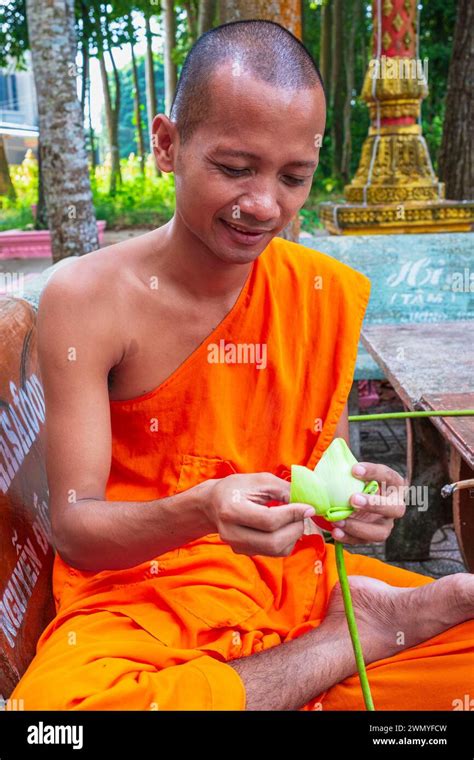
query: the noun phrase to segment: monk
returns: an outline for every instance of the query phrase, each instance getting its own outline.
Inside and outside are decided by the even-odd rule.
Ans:
[[[38,313],[39,358],[47,409],[47,467],[55,556],[53,586],[57,614],[39,639],[36,655],[11,696],[23,699],[26,710],[361,710],[364,706],[338,584],[333,545],[310,517],[313,508],[289,501],[291,464],[314,467],[335,435],[348,439],[347,400],[352,381],[361,325],[370,294],[370,282],[363,274],[325,255],[279,237],[309,196],[325,126],[325,93],[316,66],[303,45],[279,24],[252,20],[222,25],[201,36],[186,58],[170,115],[157,114],[152,127],[158,168],[175,176],[176,210],[169,223],[134,239],[88,254],[56,271],[43,290]],[[474,672],[474,579],[464,572],[436,580],[357,554],[353,548],[344,554],[376,710],[463,710]],[[332,536],[350,547],[384,541],[405,511],[403,477],[387,466],[365,462],[352,470],[362,483],[376,479],[381,491],[367,500],[353,495],[354,515],[332,528]]]

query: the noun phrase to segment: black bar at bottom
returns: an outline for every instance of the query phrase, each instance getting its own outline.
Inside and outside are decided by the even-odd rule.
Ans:
[[[0,712],[0,760],[15,760],[24,756],[68,758],[96,757],[98,751],[110,753],[106,760],[121,758],[163,757],[164,753],[182,752],[213,754],[240,751],[254,753],[257,747],[265,752],[278,751],[278,756],[303,752],[319,760],[322,751],[338,754],[359,752],[368,757],[441,758],[448,757],[457,760],[474,760],[474,710],[448,712],[362,712],[286,711],[278,712],[256,711],[178,711],[128,711],[94,712],[90,711],[42,712],[12,711]]]

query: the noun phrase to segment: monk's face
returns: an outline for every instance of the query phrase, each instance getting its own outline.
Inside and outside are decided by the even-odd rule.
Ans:
[[[305,203],[311,188],[312,178],[319,161],[319,151],[325,124],[325,103],[321,88],[307,90],[291,91],[275,88],[237,70],[229,62],[216,72],[212,86],[212,105],[210,118],[195,131],[190,141],[180,146],[177,132],[173,164],[176,190],[176,213],[180,222],[216,256],[225,261],[243,263],[256,259],[274,237],[280,233]],[[228,223],[254,234],[247,234],[232,230]]]

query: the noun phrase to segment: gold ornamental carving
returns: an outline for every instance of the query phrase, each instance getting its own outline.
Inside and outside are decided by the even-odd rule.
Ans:
[[[393,20],[392,23],[393,26],[399,34],[401,28],[403,25],[403,20],[399,13],[397,13],[397,14]]]
[[[361,95],[368,105],[371,119],[369,133],[363,145],[359,165],[354,177],[344,189],[345,203],[326,202],[319,204],[320,219],[332,234],[381,234],[407,232],[470,231],[474,221],[474,201],[445,200],[445,188],[434,172],[427,145],[419,123],[421,102],[428,94],[427,73],[422,62],[403,57],[381,55],[381,59],[372,59],[365,77]],[[385,31],[382,39],[385,50],[391,45],[391,36]],[[404,38],[405,44],[412,41],[407,30]],[[384,14],[389,8],[388,1],[384,6]],[[399,26],[399,22],[394,20],[394,26]]]
[[[390,35],[387,31],[383,34],[382,39],[383,47],[384,51],[388,50],[392,44],[392,40]]]

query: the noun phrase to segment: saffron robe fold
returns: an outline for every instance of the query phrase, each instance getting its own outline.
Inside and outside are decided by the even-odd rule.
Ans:
[[[314,467],[333,437],[352,384],[361,325],[370,294],[370,281],[360,273],[326,255],[276,237],[255,262],[234,307],[205,340],[160,386],[141,396],[125,401],[111,401],[112,459],[105,497],[111,501],[148,501],[179,493],[202,481],[240,472],[271,472],[289,480],[292,463]],[[56,555],[52,580],[57,613],[38,641],[37,654],[11,696],[24,699],[25,710],[131,710],[246,709],[245,684],[228,662],[273,647],[303,634],[322,623],[337,576],[333,546],[319,532],[303,534],[289,557],[248,556],[237,554],[214,532],[132,568],[94,573],[75,570]],[[367,665],[376,710],[452,710],[468,689],[474,669],[474,621],[468,621],[398,655]],[[418,586],[435,579],[404,570],[361,555],[344,552],[348,574],[368,575],[396,586]],[[299,709],[364,710],[358,675],[354,675],[315,697]]]

